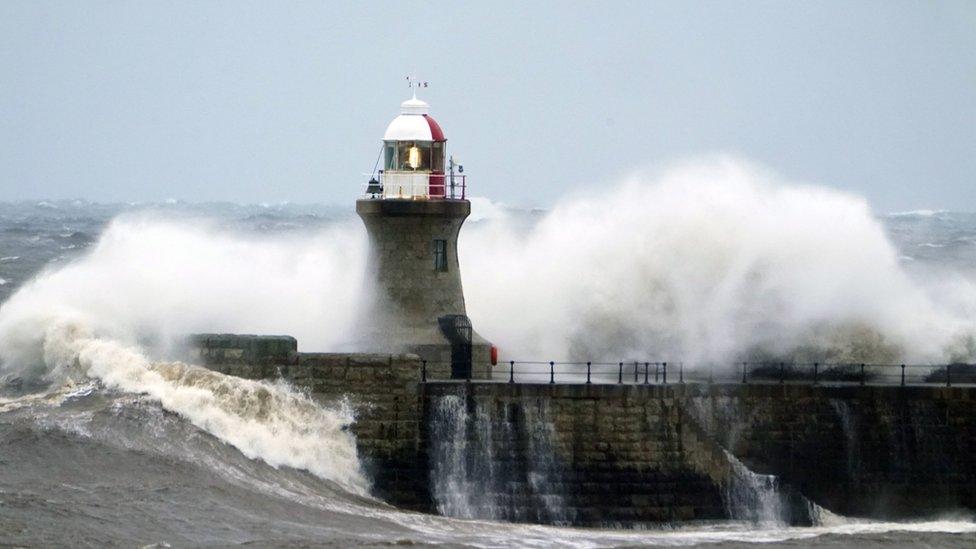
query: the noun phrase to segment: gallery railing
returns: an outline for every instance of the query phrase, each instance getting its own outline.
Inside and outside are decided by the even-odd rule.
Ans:
[[[386,172],[382,171],[372,175],[370,180],[363,185],[363,198],[380,199],[441,200],[466,200],[466,175],[460,174],[442,174],[426,172]]]
[[[976,364],[955,363],[938,365],[926,364],[743,362],[732,364],[704,364],[688,365],[683,362],[621,361],[617,362],[575,361],[521,361],[512,360],[492,366],[473,365],[474,377],[462,381],[525,383],[665,385],[679,383],[791,384],[826,385],[945,385],[976,384]],[[441,381],[447,379],[442,373],[450,370],[450,363],[422,361],[422,381]]]

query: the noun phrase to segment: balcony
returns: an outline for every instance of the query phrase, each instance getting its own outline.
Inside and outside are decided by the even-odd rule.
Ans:
[[[466,176],[461,174],[433,174],[425,172],[401,171],[382,171],[364,186],[364,197],[374,199],[442,200],[464,200],[466,196]]]

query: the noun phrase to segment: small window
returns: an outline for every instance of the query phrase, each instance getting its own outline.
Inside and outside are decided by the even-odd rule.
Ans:
[[[435,271],[444,272],[448,271],[447,246],[447,240],[434,240],[433,252],[434,250],[434,265]]]

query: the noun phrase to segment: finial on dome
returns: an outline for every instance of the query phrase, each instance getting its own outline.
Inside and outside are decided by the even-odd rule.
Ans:
[[[417,88],[427,88],[429,84],[427,81],[421,81],[411,76],[405,77],[412,92],[412,98],[401,103],[401,114],[407,114],[426,115],[429,111],[429,105],[425,102],[417,98],[416,92]]]

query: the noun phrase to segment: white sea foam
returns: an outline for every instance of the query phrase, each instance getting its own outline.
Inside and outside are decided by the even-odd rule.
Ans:
[[[94,246],[78,259],[49,269],[20,288],[0,309],[0,355],[9,369],[43,374],[45,367],[38,350],[47,326],[56,320],[82,317],[93,333],[131,345],[164,346],[173,337],[196,332],[221,332],[287,334],[297,337],[305,349],[330,350],[342,349],[353,338],[352,323],[359,296],[365,257],[365,232],[358,224],[346,223],[312,234],[291,234],[272,237],[234,234],[206,222],[174,222],[138,215],[114,219]]]
[[[460,254],[468,311],[477,329],[512,359],[655,359],[729,363],[748,356],[779,356],[822,361],[919,361],[974,360],[976,282],[961,275],[920,282],[907,277],[899,255],[863,199],[829,189],[792,184],[740,159],[720,158],[677,166],[658,174],[639,174],[592,197],[571,196],[544,214],[524,214],[481,200],[474,201],[474,221],[461,232]],[[358,305],[364,297],[365,231],[354,217],[325,230],[302,234],[242,235],[212,224],[127,215],[114,220],[85,255],[26,284],[0,308],[0,349],[9,367],[38,363],[37,335],[50,320],[82,313],[98,335],[129,343],[164,343],[170,335],[215,331],[295,335],[303,350],[344,350],[361,346],[352,327]]]
[[[892,212],[887,214],[888,217],[932,217],[940,214],[949,213],[945,210],[920,209],[918,210],[903,211],[897,212]]]
[[[462,232],[460,253],[469,314],[478,330],[514,359],[654,357],[727,363],[746,355],[808,355],[821,360],[972,360],[976,352],[976,282],[962,277],[925,286],[904,273],[897,253],[863,199],[827,189],[791,184],[743,161],[723,158],[674,167],[657,175],[640,175],[588,197],[568,197],[545,215],[516,217],[511,209],[493,206]],[[147,393],[249,454],[277,464],[318,467],[314,461],[279,455],[258,426],[222,407],[220,396],[205,388],[187,386],[183,378],[204,379],[189,368],[164,366],[146,357],[164,356],[170,336],[207,331],[292,334],[304,350],[340,350],[356,347],[353,319],[364,293],[365,231],[354,217],[320,232],[266,236],[238,234],[212,224],[127,215],[113,221],[92,248],[73,261],[52,267],[22,287],[0,309],[0,361],[5,374],[56,377],[77,360],[86,372],[121,390]],[[238,396],[272,388],[216,379],[229,384]]]
[[[44,335],[43,347],[44,361],[52,370],[52,375],[71,386],[74,381],[95,378],[109,388],[144,395],[159,402],[166,409],[176,413],[253,459],[258,458],[276,467],[283,466],[305,469],[325,479],[333,481],[347,491],[362,495],[367,492],[368,484],[360,469],[354,439],[345,427],[353,420],[347,407],[324,408],[283,384],[241,379],[178,362],[152,362],[136,349],[111,340],[96,338],[82,321],[59,320],[48,325]],[[78,394],[78,389],[62,392],[67,399]]]
[[[777,356],[811,360],[914,361],[971,360],[974,323],[962,310],[973,309],[976,299],[964,281],[934,290],[908,278],[899,262],[899,255],[863,198],[824,188],[791,184],[742,160],[720,158],[675,167],[656,175],[639,174],[594,196],[568,197],[531,228],[502,221],[478,224],[462,233],[461,261],[469,313],[478,331],[500,346],[503,355],[516,359],[625,359],[629,357],[726,363],[749,357]]]

